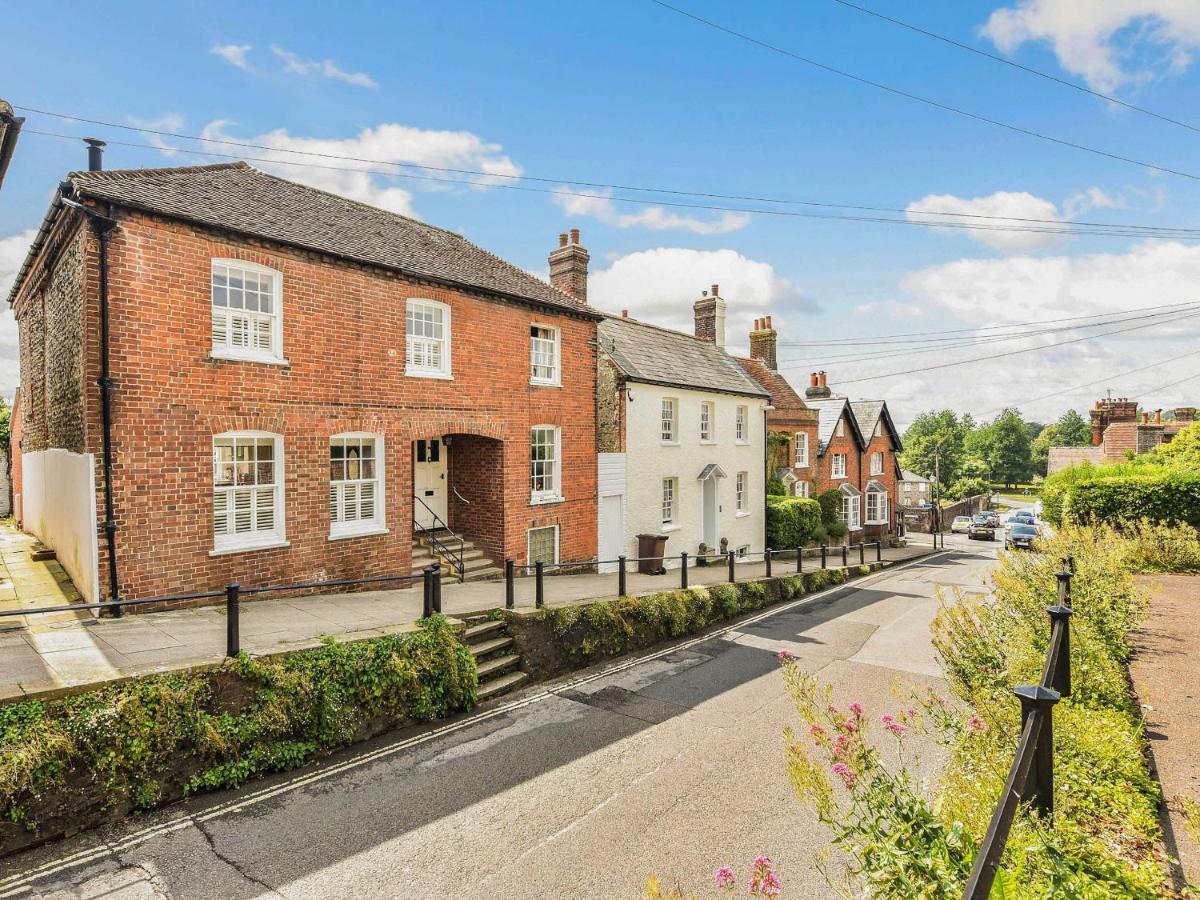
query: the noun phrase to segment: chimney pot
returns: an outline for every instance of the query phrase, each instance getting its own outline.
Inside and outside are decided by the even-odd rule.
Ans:
[[[102,170],[102,159],[103,149],[106,145],[105,141],[94,138],[83,138],[88,147],[88,170],[93,172]]]
[[[629,316],[629,310],[627,309],[622,309],[621,314],[622,318],[628,318]]]
[[[1162,424],[1162,410],[1158,408],[1155,412],[1154,420],[1156,424]]]
[[[571,244],[576,244],[576,245],[580,243],[580,229],[576,228],[572,228],[570,231]]]
[[[750,354],[751,358],[761,361],[772,371],[777,370],[776,335],[770,328],[770,317],[762,317],[755,320],[755,327],[750,336]]]
[[[560,233],[558,246],[549,255],[550,281],[555,288],[586,304],[587,298],[589,255],[585,247],[579,244],[579,229],[570,229],[571,242],[568,243],[568,233]]]
[[[819,383],[817,374],[814,370],[814,372],[810,373],[810,387],[817,387]]]
[[[707,292],[703,292],[701,298],[694,302],[693,306],[694,316],[694,333],[696,338],[714,344],[719,347],[725,347],[725,328],[726,306],[725,301],[714,294],[710,296]]]
[[[719,284],[713,284],[711,288],[711,294],[715,297],[719,295]]]
[[[772,316],[768,315],[765,319],[765,325],[766,329],[772,329]]]
[[[568,242],[568,236],[565,232],[559,234],[559,247],[563,247],[567,246]]]
[[[819,382],[819,387],[827,387],[827,378],[825,370],[820,370],[818,374]]]

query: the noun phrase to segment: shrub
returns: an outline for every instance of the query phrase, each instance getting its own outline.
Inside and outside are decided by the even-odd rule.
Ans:
[[[1062,519],[1077,523],[1149,520],[1159,522],[1188,524],[1200,529],[1200,473],[1156,469],[1147,466],[1142,473],[1111,476],[1102,474],[1103,468],[1097,471],[1097,477],[1076,480],[1066,491],[1062,509]]]
[[[784,483],[780,478],[772,477],[767,480],[766,490],[767,496],[787,496],[788,494]]]
[[[1123,528],[1127,543],[1127,563],[1132,570],[1138,572],[1200,572],[1200,532],[1189,526],[1172,526],[1144,520]]]
[[[827,527],[839,523],[842,512],[844,494],[838,489],[832,489],[823,492],[816,497],[821,509],[821,523]]]
[[[772,498],[768,501],[766,513],[766,544],[773,549],[795,549],[803,546],[809,541],[820,524],[821,510],[818,502],[807,498]]]
[[[77,785],[98,785],[109,808],[127,810],[151,806],[165,797],[240,784],[257,775],[294,768],[320,752],[341,746],[402,720],[429,720],[471,707],[476,699],[477,673],[473,657],[441,615],[422,622],[418,631],[351,643],[334,643],[271,660],[238,657],[213,670],[145,677],[48,702],[29,701],[0,707],[0,815],[11,822],[23,821],[28,829],[37,830],[37,815],[28,813],[52,787],[61,791],[42,804],[61,816],[66,796],[79,803],[77,828],[87,814],[98,815]]]
[[[844,522],[836,521],[826,527],[827,534],[830,538],[839,540],[847,537],[849,533],[848,527]]]

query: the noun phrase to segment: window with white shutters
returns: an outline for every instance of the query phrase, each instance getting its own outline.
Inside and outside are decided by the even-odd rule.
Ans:
[[[331,538],[368,532],[379,532],[384,526],[384,516],[381,473],[382,439],[374,435],[355,433],[334,435],[330,440],[330,477],[329,500]]]
[[[257,433],[228,433],[213,437],[214,488],[214,551],[246,549],[282,543],[284,539],[284,525],[282,483],[282,438],[277,435]]]
[[[537,384],[560,385],[560,342],[558,329],[539,325],[532,325],[530,330],[531,338],[530,352],[531,356],[531,383]]]
[[[212,351],[213,356],[264,362],[282,362],[281,273],[264,267],[232,259],[212,259],[211,270]]]
[[[410,376],[442,378],[449,378],[451,374],[450,341],[450,308],[445,304],[429,300],[409,298],[406,305],[406,374]]]

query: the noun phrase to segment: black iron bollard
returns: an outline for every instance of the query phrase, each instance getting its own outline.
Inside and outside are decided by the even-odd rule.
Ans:
[[[820,547],[821,570],[827,569],[827,545],[823,544]]]
[[[1054,629],[1058,622],[1062,621],[1061,636],[1061,644],[1059,648],[1054,671],[1045,673],[1049,680],[1049,686],[1063,697],[1070,696],[1071,691],[1070,644],[1069,618],[1074,614],[1070,606],[1060,604],[1048,607],[1047,611],[1051,619],[1051,635],[1053,640]]]
[[[764,556],[766,569],[765,570],[766,577],[772,577],[772,550],[768,547],[765,551]]]
[[[1057,584],[1057,602],[1059,606],[1072,607],[1071,584],[1073,576],[1069,568],[1065,568],[1056,574]]]
[[[882,543],[880,539],[875,542],[877,553],[876,562],[882,562]]]
[[[227,656],[231,658],[237,656],[240,651],[240,624],[239,620],[240,608],[240,584],[232,583],[225,588],[226,598],[227,630]]]
[[[544,606],[544,565],[543,561],[539,560],[535,562],[535,608],[541,608]]]
[[[1014,688],[1014,692],[1021,702],[1021,715],[1022,731],[1026,727],[1029,717],[1037,710],[1041,711],[1041,725],[1033,753],[1033,759],[1022,800],[1030,802],[1034,809],[1048,817],[1053,815],[1054,795],[1053,770],[1053,707],[1061,698],[1058,692],[1039,685],[1024,685]]]
[[[439,615],[442,611],[442,601],[441,597],[442,587],[441,568],[440,563],[435,562],[432,568],[434,571],[432,583],[432,612]]]
[[[733,550],[727,551],[728,571],[728,579],[729,583],[736,583],[735,558],[735,554]]]
[[[507,609],[513,609],[515,606],[515,564],[513,559],[507,558],[505,561],[505,605]]]
[[[848,545],[844,543],[841,547],[841,564],[843,568],[848,567]]]
[[[796,573],[803,573],[803,547],[798,546],[796,550]]]
[[[859,547],[859,561],[860,565],[865,564],[865,542],[860,542]]]
[[[433,582],[435,571],[433,566],[428,566],[423,569],[423,617],[428,619],[433,613]]]
[[[681,589],[688,589],[688,553],[685,551],[681,553],[680,584]]]
[[[627,559],[625,555],[618,556],[618,596],[622,597],[627,595],[627,569],[626,567]]]

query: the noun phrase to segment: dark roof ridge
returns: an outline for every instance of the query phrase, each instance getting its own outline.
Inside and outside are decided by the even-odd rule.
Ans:
[[[76,170],[68,173],[68,179],[83,178],[126,178],[138,176],[150,176],[178,174],[200,171],[214,171],[228,169],[247,169],[255,171],[260,171],[243,161],[239,161],[189,166],[159,167],[89,170]]]

